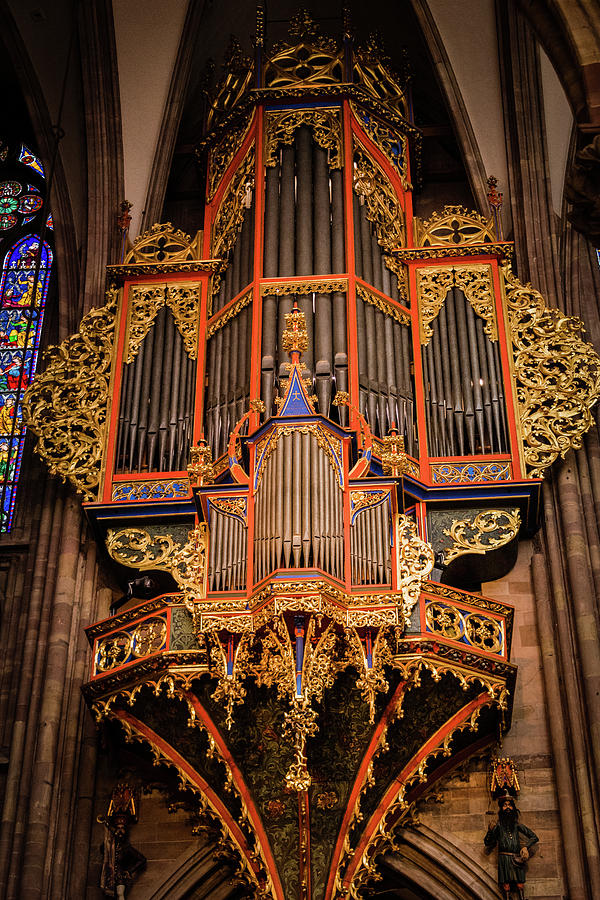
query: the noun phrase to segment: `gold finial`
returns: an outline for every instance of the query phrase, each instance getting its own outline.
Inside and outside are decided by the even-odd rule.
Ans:
[[[205,484],[209,484],[214,483],[215,476],[211,450],[204,438],[200,438],[200,441],[198,445],[190,447],[190,460],[187,469],[190,481],[201,487]]]
[[[404,441],[404,437],[398,434],[395,424],[391,423],[390,434],[383,437],[382,441],[384,448],[381,458],[383,474],[395,477],[399,477],[404,474],[406,463],[406,457]]]
[[[299,355],[306,351],[308,347],[308,333],[306,327],[305,317],[303,312],[297,308],[297,303],[295,300],[293,310],[285,315],[285,322],[286,326],[282,336],[282,346],[285,351],[291,355],[295,353]]]

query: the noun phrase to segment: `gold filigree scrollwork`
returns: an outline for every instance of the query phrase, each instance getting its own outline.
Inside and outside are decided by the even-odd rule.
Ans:
[[[505,545],[515,538],[518,534],[521,522],[519,511],[515,510],[487,510],[478,514],[474,519],[466,518],[459,520],[454,520],[449,530],[444,528],[444,532],[452,541],[452,546],[444,551],[444,562],[447,566],[451,561],[464,554],[482,554]]]
[[[124,264],[129,265],[135,264],[188,262],[198,260],[202,234],[200,231],[194,238],[180,230],[176,230],[170,222],[166,223],[156,223],[147,231],[135,239],[132,247],[125,257]]]
[[[247,524],[247,499],[244,497],[212,497],[209,504],[224,515],[237,519],[245,525]]]
[[[435,558],[433,548],[418,536],[416,523],[406,515],[397,514],[395,525],[395,535],[398,588],[402,596],[402,611],[405,625],[409,627],[412,612],[419,599],[423,583],[432,570]]]
[[[138,353],[140,345],[148,333],[160,309],[165,305],[171,310],[177,328],[182,338],[186,352],[191,359],[197,358],[199,305],[201,284],[194,282],[175,283],[166,282],[132,286],[129,297],[129,315],[126,363],[130,364]]]
[[[494,295],[492,281],[491,265],[486,264],[481,265],[472,265],[465,267],[458,266],[454,268],[455,280],[455,286],[462,290],[475,313],[485,321],[484,331],[492,341],[496,341],[498,337],[496,317],[494,307]]]
[[[125,663],[125,662],[131,654],[132,636],[127,632],[121,631],[113,634],[98,643],[96,658],[96,668],[100,671],[108,671]]]
[[[211,449],[206,440],[200,438],[200,444],[190,447],[189,456],[189,463],[187,469],[189,477],[191,482],[198,486],[215,483],[215,473]]]
[[[231,306],[226,309],[213,320],[206,330],[206,336],[207,340],[213,336],[230,321],[234,318],[246,307],[252,303],[253,292],[250,290],[240,298]]]
[[[464,207],[447,205],[442,212],[435,212],[425,221],[414,220],[416,242],[419,247],[427,247],[439,245],[451,245],[490,243],[494,243],[496,239],[493,220],[485,218],[474,211],[468,211]]]
[[[522,285],[506,265],[503,270],[508,316],[512,338],[518,407],[525,460],[530,477],[542,477],[545,470],[560,456],[564,457],[569,450],[581,448],[583,436],[593,423],[591,408],[600,395],[600,359],[591,345],[581,338],[583,327],[580,320],[566,315],[559,310],[546,307],[542,295],[529,285]]]
[[[123,565],[140,570],[156,569],[166,571],[172,571],[172,556],[175,550],[180,545],[168,534],[152,534],[141,528],[130,527],[121,530],[109,529],[106,538],[106,548],[112,559]]]
[[[389,684],[385,675],[385,666],[392,666],[392,655],[388,639],[388,627],[384,624],[377,633],[372,650],[372,666],[368,665],[364,647],[356,630],[357,626],[349,628],[346,632],[347,647],[346,664],[354,666],[359,674],[356,685],[361,694],[362,699],[369,705],[369,720],[372,725],[375,719],[375,704],[377,693],[389,690]]]
[[[394,131],[386,124],[366,110],[351,102],[351,106],[355,116],[368,136],[383,153],[399,175],[403,187],[406,191],[412,187],[407,179],[407,136]]]
[[[355,193],[366,203],[367,219],[373,223],[378,243],[384,251],[390,252],[402,246],[405,241],[405,233],[404,214],[394,190],[386,175],[367,154],[360,145],[356,143],[354,153],[354,173],[353,184]]]
[[[212,253],[215,258],[226,258],[233,246],[241,229],[245,210],[250,199],[254,180],[255,147],[253,142],[241,163],[229,182],[217,211],[212,229]],[[219,289],[222,274],[215,272],[212,279],[212,292],[213,296]]]
[[[512,476],[512,469],[510,461],[493,461],[488,463],[440,464],[432,464],[431,469],[431,478],[433,484],[480,483],[488,481],[503,481],[510,480]]]
[[[351,513],[355,514],[364,509],[369,509],[380,505],[389,495],[389,488],[382,490],[370,490],[366,491],[358,490],[351,490],[350,495]]]
[[[357,293],[363,301],[375,307],[385,314],[391,317],[404,326],[410,326],[410,317],[390,302],[385,301],[383,298],[357,283],[356,288]]]
[[[185,349],[190,359],[197,359],[199,311],[201,284],[189,282],[175,283],[168,282],[166,286],[166,304],[172,312],[175,324],[181,335]]]
[[[420,329],[420,340],[422,345],[427,345],[433,334],[431,324],[437,317],[450,290],[455,287],[462,291],[476,314],[485,321],[484,331],[492,341],[496,341],[498,337],[491,269],[489,264],[447,267],[428,267],[417,270],[417,293],[419,305]]]
[[[345,292],[348,287],[348,283],[347,279],[330,279],[321,281],[307,280],[309,281],[277,282],[269,283],[261,285],[261,296],[280,295],[303,295],[311,293],[323,294],[337,292]]]
[[[342,128],[339,108],[317,108],[313,109],[273,111],[266,113],[264,162],[267,167],[275,166],[279,160],[277,149],[282,144],[293,144],[295,133],[302,125],[309,127],[318,146],[327,151],[329,168],[341,170],[343,163]]]
[[[172,556],[171,573],[178,584],[182,588],[186,607],[192,613],[195,623],[197,618],[197,610],[196,601],[206,598],[207,591],[208,561],[208,530],[205,523],[199,523],[188,534],[188,540],[185,545],[177,547]]]
[[[243,142],[248,132],[251,122],[251,117],[247,117],[239,126],[227,130],[224,136],[215,144],[210,153],[208,183],[208,201],[212,200],[226,171]]]
[[[431,323],[437,318],[448,293],[454,287],[454,274],[452,269],[447,267],[429,267],[417,270],[417,291],[419,307],[420,341],[422,345],[428,344],[433,334]]]
[[[289,38],[298,42],[292,46],[289,40],[276,44],[266,63],[264,77],[267,88],[278,88],[340,84],[343,80],[343,51],[337,47],[335,40],[321,36],[318,28],[306,10],[302,10],[290,21]]]
[[[140,481],[123,481],[114,483],[111,497],[112,501],[135,500],[150,500],[169,499],[189,496],[189,484],[188,479],[183,480],[153,481],[144,480]]]
[[[48,366],[36,378],[24,394],[23,409],[24,421],[38,439],[34,449],[45,461],[51,473],[69,481],[76,490],[88,501],[96,498],[100,477],[109,394],[118,291],[112,288],[107,294],[107,303],[103,308],[91,310],[83,319],[78,333],[68,338],[59,345],[48,350]]]

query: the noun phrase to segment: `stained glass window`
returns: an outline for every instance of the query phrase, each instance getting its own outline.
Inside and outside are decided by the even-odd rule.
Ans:
[[[44,308],[49,288],[53,255],[50,243],[52,232],[52,217],[45,207],[44,195],[45,189],[43,164],[27,146],[18,144],[14,152],[8,151],[0,162],[0,532],[10,531],[14,512],[17,485],[25,437],[22,408],[23,394],[34,375],[40,341]]]

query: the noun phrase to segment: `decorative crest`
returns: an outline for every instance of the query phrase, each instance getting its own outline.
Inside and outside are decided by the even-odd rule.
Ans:
[[[404,437],[398,434],[395,423],[392,423],[390,433],[382,438],[382,442],[384,447],[381,458],[383,473],[385,475],[390,475],[395,478],[402,476],[405,470],[406,460]]]
[[[125,264],[133,264],[159,262],[180,262],[198,260],[202,237],[202,232],[198,232],[193,239],[187,234],[181,230],[175,229],[171,222],[165,223],[156,223],[147,231],[136,238],[131,249],[125,257]]]
[[[308,335],[304,313],[298,309],[296,301],[293,310],[285,315],[285,321],[286,327],[282,335],[282,347],[289,355],[296,353],[300,355],[306,351],[308,347]]]
[[[515,796],[520,789],[515,763],[511,758],[507,757],[501,758],[492,758],[489,775],[490,779],[490,791],[494,797],[499,793],[509,793]]]

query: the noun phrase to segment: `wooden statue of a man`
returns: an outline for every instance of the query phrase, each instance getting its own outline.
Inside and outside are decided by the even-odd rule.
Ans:
[[[498,821],[494,826],[490,825],[483,841],[489,853],[497,844],[498,848],[498,882],[507,900],[511,897],[512,891],[517,891],[520,900],[525,900],[524,889],[526,863],[529,857],[529,849],[539,841],[538,837],[533,831],[518,821],[519,814],[514,798],[507,791],[497,796],[499,807]]]

